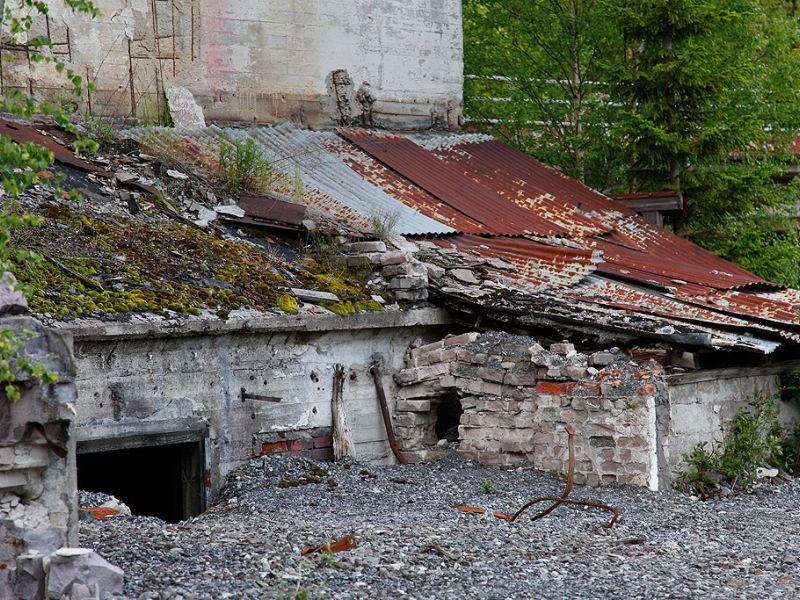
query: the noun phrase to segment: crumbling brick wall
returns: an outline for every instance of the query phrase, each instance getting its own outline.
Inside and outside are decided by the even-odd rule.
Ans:
[[[27,342],[26,351],[33,362],[43,364],[59,376],[58,383],[43,387],[32,381],[18,381],[22,389],[22,396],[16,403],[0,396],[0,598],[13,598],[12,581],[16,555],[35,552],[46,554],[68,545],[75,545],[76,496],[74,440],[70,439],[69,430],[74,411],[72,403],[75,399],[74,372],[70,335],[49,330],[29,317],[7,317],[0,320],[0,326],[19,332],[30,330],[36,335]]]
[[[409,350],[406,368],[395,377],[400,387],[396,404],[396,433],[405,451],[412,459],[425,460],[439,453],[436,434],[437,408],[446,396],[457,393],[463,411],[459,428],[458,452],[484,463],[506,465],[527,463],[549,472],[563,473],[567,462],[564,426],[571,423],[576,429],[576,482],[596,485],[614,482],[657,487],[655,407],[667,396],[661,372],[656,366],[642,367],[618,350],[581,354],[568,343],[553,344],[547,350],[530,338],[502,333],[467,333]]]

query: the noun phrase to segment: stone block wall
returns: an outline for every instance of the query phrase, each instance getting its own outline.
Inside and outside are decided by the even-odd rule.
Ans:
[[[33,319],[26,317],[7,317],[0,320],[0,326],[20,333],[26,329],[36,334],[27,343],[25,351],[33,362],[43,364],[60,377],[58,383],[42,387],[31,380],[20,380],[22,396],[16,403],[0,396],[0,598],[13,598],[12,584],[16,555],[35,552],[48,554],[63,546],[76,544],[75,445],[69,434],[71,422],[75,415],[74,367],[69,335],[46,329]]]
[[[405,368],[396,377],[399,388],[395,414],[396,432],[405,453],[417,461],[433,457],[439,452],[435,431],[438,405],[449,395],[457,394],[463,413],[460,418],[458,452],[484,463],[505,465],[527,463],[548,472],[565,473],[567,462],[565,424],[576,427],[576,482],[597,485],[615,482],[657,488],[657,440],[655,414],[657,403],[665,402],[666,388],[660,371],[656,366],[640,367],[620,351],[580,354],[568,343],[553,344],[546,350],[531,338],[499,333],[467,333],[410,349]]]
[[[50,34],[57,57],[95,86],[85,108],[99,117],[130,117],[154,122],[165,112],[165,91],[175,85],[188,88],[203,108],[206,119],[268,123],[290,120],[312,127],[351,124],[420,128],[433,126],[457,127],[462,113],[462,48],[461,0],[308,0],[301,2],[261,2],[254,0],[95,0],[102,14],[94,20],[66,9],[63,0],[51,0],[47,18],[38,19],[31,36]],[[50,65],[30,64],[24,45],[6,44],[0,51],[0,89],[31,89],[37,96],[51,98],[64,93],[66,80],[56,74]]]

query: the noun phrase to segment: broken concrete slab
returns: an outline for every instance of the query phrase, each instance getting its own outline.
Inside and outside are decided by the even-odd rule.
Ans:
[[[192,94],[187,88],[179,86],[167,86],[166,91],[167,102],[171,118],[174,126],[181,129],[192,129],[205,128],[206,124],[202,108],[197,104]]]
[[[0,279],[0,315],[19,314],[27,312],[28,308],[27,300],[22,292],[17,289],[17,281],[14,275],[9,272],[5,272]]]
[[[57,600],[75,597],[75,593],[87,588],[95,595],[91,597],[107,600],[123,594],[123,570],[111,564],[91,549],[83,548],[62,548],[47,557],[44,561],[44,570],[46,574],[46,588],[47,598]]]
[[[323,291],[302,289],[298,288],[291,288],[291,293],[299,300],[303,302],[317,303],[327,301],[331,301],[335,302],[339,300],[338,296],[332,293]]]

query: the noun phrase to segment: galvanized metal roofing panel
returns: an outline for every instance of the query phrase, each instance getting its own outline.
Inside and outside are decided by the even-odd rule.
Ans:
[[[129,131],[128,135],[142,142],[159,144],[162,151],[170,155],[188,139],[197,150],[187,154],[196,158],[217,156],[219,145],[229,141],[243,141],[249,138],[256,142],[275,171],[280,173],[290,189],[281,191],[291,193],[295,171],[301,176],[303,193],[298,202],[317,208],[359,227],[369,227],[373,218],[396,221],[396,232],[408,234],[443,233],[454,232],[453,228],[424,215],[394,198],[359,175],[326,148],[326,141],[337,140],[333,132],[310,131],[288,124],[243,129],[211,127],[187,132],[165,128],[142,128]]]

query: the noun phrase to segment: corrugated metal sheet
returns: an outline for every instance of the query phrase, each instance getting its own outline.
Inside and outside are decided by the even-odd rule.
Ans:
[[[187,134],[165,129],[134,130],[132,136],[161,144],[161,152],[172,153],[177,148],[201,162],[215,159],[224,140],[254,139],[291,190],[295,170],[302,177],[302,203],[341,218],[358,227],[369,227],[372,218],[397,218],[396,232],[430,238],[438,245],[487,259],[499,259],[514,266],[505,273],[498,273],[531,302],[553,303],[567,317],[571,306],[608,316],[608,326],[628,328],[627,314],[666,323],[691,324],[694,330],[723,335],[726,328],[745,347],[771,351],[775,343],[746,338],[749,331],[764,338],[800,340],[800,293],[769,282],[641,219],[631,210],[502,143],[482,135],[436,134],[391,135],[352,130],[333,132],[308,131],[287,125],[246,129],[209,128]],[[495,268],[484,263],[481,269]]]
[[[181,141],[189,136],[197,149],[193,154],[205,160],[210,156],[218,156],[219,145],[228,140],[243,141],[250,137],[257,143],[274,170],[283,176],[287,193],[292,193],[293,181],[297,172],[302,180],[303,193],[297,200],[307,206],[317,208],[362,228],[369,228],[373,218],[396,221],[396,230],[400,233],[417,234],[454,232],[453,228],[424,215],[397,200],[353,171],[340,159],[326,149],[325,142],[336,138],[334,133],[300,129],[288,123],[272,127],[266,126],[246,129],[210,127],[189,133],[167,128],[141,128],[128,131],[128,136],[155,146],[157,150],[170,155],[180,150]]]
[[[568,233],[565,229],[505,199],[493,189],[479,184],[451,164],[439,159],[421,146],[402,136],[372,133],[359,130],[339,130],[339,134],[379,161],[444,203],[471,219],[483,223],[489,232],[502,235],[517,235],[529,233],[542,236],[561,235]]]
[[[466,175],[485,187],[496,190],[500,196],[564,229],[572,236],[583,236],[613,231],[612,221],[619,213],[608,211],[608,218],[600,219],[597,214],[588,215],[581,210],[571,197],[565,198],[556,196],[557,190],[548,188],[542,184],[539,177],[531,177],[529,172],[515,169],[516,163],[509,162],[499,150],[505,146],[492,141],[481,141],[477,143],[450,144],[433,149],[432,153],[446,162],[457,165],[463,169]]]
[[[338,157],[361,177],[416,211],[459,232],[470,233],[485,233],[489,230],[484,224],[471,218],[447,205],[394,171],[388,168],[357,147],[340,138],[326,142],[326,148]],[[410,234],[415,232],[402,232]]]
[[[461,252],[472,254],[485,258],[495,258],[511,264],[516,270],[506,278],[517,283],[523,282],[532,288],[525,286],[529,290],[558,289],[571,286],[583,279],[595,270],[596,264],[600,259],[598,254],[590,250],[548,245],[527,238],[519,237],[494,236],[489,238],[463,234],[435,238],[433,242],[442,247],[452,247]],[[490,266],[482,268],[494,268]]]

